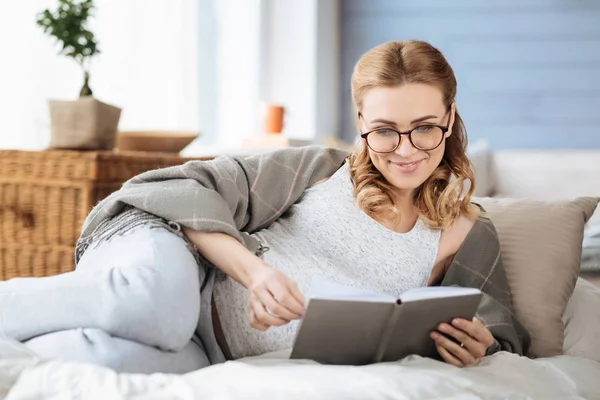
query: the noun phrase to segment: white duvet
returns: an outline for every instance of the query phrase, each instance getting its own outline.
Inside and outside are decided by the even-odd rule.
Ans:
[[[225,363],[181,376],[161,374],[147,375],[119,374],[104,368],[55,360],[40,360],[20,344],[7,340],[0,340],[0,397],[7,400],[56,399],[171,399],[287,399],[472,399],[600,399],[600,362],[571,356],[563,356],[533,360],[506,353],[499,353],[483,360],[478,366],[462,369],[429,359],[413,356],[398,362],[358,367],[319,365],[313,362],[286,359],[287,352],[275,353],[261,357]]]

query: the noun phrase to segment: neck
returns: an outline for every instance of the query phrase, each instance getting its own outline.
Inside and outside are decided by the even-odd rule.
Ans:
[[[413,200],[414,190],[399,190],[394,193],[394,203],[400,213],[401,217],[401,222],[398,228],[402,231],[412,229],[418,218],[418,214],[414,206]]]
[[[414,213],[414,206],[413,202],[414,190],[396,190],[393,194],[393,199],[394,203],[399,210],[403,212]]]

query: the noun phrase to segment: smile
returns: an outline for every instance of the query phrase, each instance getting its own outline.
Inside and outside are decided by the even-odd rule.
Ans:
[[[411,162],[390,162],[394,168],[402,172],[407,173],[415,171],[424,160],[425,159],[423,159]]]

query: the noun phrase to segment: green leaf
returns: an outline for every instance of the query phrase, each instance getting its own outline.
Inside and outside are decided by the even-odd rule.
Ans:
[[[58,0],[58,4],[55,10],[44,9],[38,16],[36,23],[47,35],[54,37],[60,46],[59,54],[71,57],[81,64],[95,55],[100,53],[97,42],[93,33],[87,27],[88,19],[92,14],[95,7],[93,0]]]

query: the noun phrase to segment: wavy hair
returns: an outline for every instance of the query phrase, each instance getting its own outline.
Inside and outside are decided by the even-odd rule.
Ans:
[[[418,83],[431,85],[438,88],[442,93],[444,104],[449,108],[456,98],[457,84],[454,72],[440,51],[428,43],[422,41],[410,40],[388,42],[374,48],[361,57],[354,68],[351,83],[353,101],[357,117],[357,123],[363,105],[362,100],[366,91],[376,87],[392,87],[408,83]],[[415,191],[413,201],[421,219],[432,228],[446,229],[453,225],[461,215],[471,213],[470,203],[475,187],[474,175],[472,165],[466,154],[467,138],[464,123],[456,110],[452,129],[452,133],[446,140],[444,155],[439,165],[429,178]],[[396,223],[400,222],[401,217],[392,195],[394,188],[374,166],[369,155],[368,146],[363,142],[361,150],[349,158],[350,171],[358,206],[371,217],[381,222],[390,219]]]

